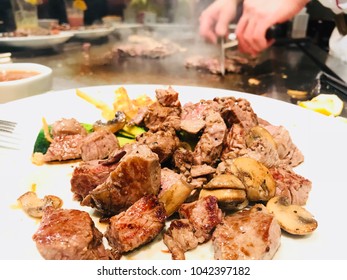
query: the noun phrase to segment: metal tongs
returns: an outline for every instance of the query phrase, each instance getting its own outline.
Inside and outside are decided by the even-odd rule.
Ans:
[[[225,42],[225,38],[223,36],[221,39],[221,44],[220,63],[220,71],[223,76],[225,75],[225,51],[226,49],[235,47],[238,45],[238,41],[235,33],[230,33],[228,36],[228,42]]]

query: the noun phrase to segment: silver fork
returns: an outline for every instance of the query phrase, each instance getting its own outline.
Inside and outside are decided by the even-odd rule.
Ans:
[[[0,120],[0,148],[10,149],[14,150],[18,150],[19,148],[19,139],[16,133],[15,134],[15,130],[17,123],[10,121],[4,120]]]

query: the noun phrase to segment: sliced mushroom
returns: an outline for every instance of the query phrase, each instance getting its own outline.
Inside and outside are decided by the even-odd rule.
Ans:
[[[218,175],[217,175],[208,182],[204,187],[204,188],[209,189],[243,189],[244,191],[245,187],[242,182],[239,178],[232,174],[220,174]]]
[[[233,166],[236,168],[231,168],[232,172],[240,179],[246,188],[247,194],[247,198],[251,201],[267,201],[275,195],[276,183],[271,174],[266,166],[254,159],[250,158],[242,157],[238,157],[233,162]]]
[[[100,120],[95,122],[93,125],[94,132],[95,131],[101,129],[107,129],[113,133],[115,133],[122,129],[126,123],[126,116],[123,112],[119,111],[118,110],[115,114],[115,117],[111,120],[110,120],[105,123]]]
[[[63,202],[60,198],[56,196],[50,195],[45,196],[43,199],[38,198],[36,192],[30,191],[29,191],[19,197],[18,200],[23,210],[30,216],[36,218],[41,218],[43,214],[43,209],[48,206],[51,206],[55,208],[59,208],[62,206]]]
[[[264,128],[260,126],[255,126],[251,128],[245,138],[246,145],[249,147],[250,147],[261,139],[264,141],[262,142],[268,143],[273,149],[277,149],[277,145],[272,136],[267,129]]]
[[[318,224],[311,213],[301,206],[295,205],[290,204],[288,198],[276,196],[269,200],[266,206],[269,211],[273,214],[283,230],[291,234],[298,235],[306,235],[312,233],[318,226]]]
[[[227,210],[240,210],[248,205],[247,195],[245,190],[237,189],[229,189],[224,188],[220,189],[203,189],[200,191],[199,198],[202,198],[211,195],[216,197],[221,208],[223,208]]]
[[[181,179],[176,181],[172,186],[161,195],[158,197],[159,201],[163,203],[166,211],[167,216],[171,215],[178,210],[178,209],[185,201],[190,195],[194,189],[194,187],[181,178]]]

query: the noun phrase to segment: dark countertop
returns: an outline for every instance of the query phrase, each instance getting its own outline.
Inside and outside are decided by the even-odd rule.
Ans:
[[[53,90],[59,90],[72,88],[105,85],[150,84],[199,86],[234,90],[266,96],[295,104],[297,100],[288,95],[287,90],[296,90],[310,93],[316,84],[315,78],[322,68],[302,49],[306,42],[286,42],[272,46],[261,55],[253,66],[248,65],[244,67],[242,72],[238,74],[231,73],[223,76],[211,74],[193,69],[188,69],[184,66],[185,58],[197,54],[215,54],[219,52],[217,46],[207,45],[195,36],[184,36],[187,38],[177,42],[187,50],[163,59],[135,58],[118,59],[114,57],[105,58],[107,53],[111,51],[113,46],[120,43],[130,34],[137,31],[132,30],[127,33],[114,33],[107,38],[103,38],[90,42],[89,59],[82,47],[84,42],[73,39],[57,49],[45,50],[11,50],[13,62],[29,62],[43,64],[53,69]],[[340,92],[322,82],[322,93],[336,93],[346,103],[342,115],[347,117],[347,95]],[[260,84],[256,85],[249,82],[250,77],[259,80]],[[328,55],[322,51],[321,60]]]

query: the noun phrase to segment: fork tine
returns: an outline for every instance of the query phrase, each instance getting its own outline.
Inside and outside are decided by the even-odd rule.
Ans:
[[[17,124],[15,122],[4,120],[0,120],[0,148],[10,149],[14,150],[18,150],[19,148],[19,141],[18,137],[16,137],[15,129]]]

